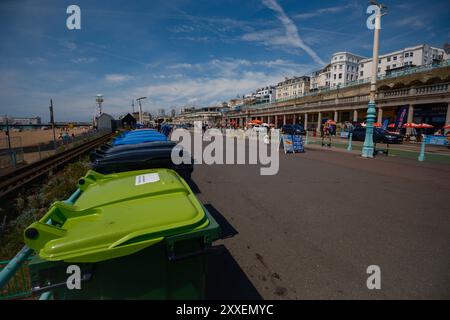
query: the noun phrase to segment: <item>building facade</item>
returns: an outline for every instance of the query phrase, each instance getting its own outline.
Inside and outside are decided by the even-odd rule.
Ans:
[[[4,116],[0,116],[0,124],[6,124],[6,119],[10,125],[37,125],[41,124],[41,118],[37,116],[35,117],[14,117]]]
[[[359,69],[360,63],[365,57],[348,52],[340,52],[333,54],[332,59],[330,65],[330,79],[329,83],[330,87],[334,87],[341,86],[354,81],[358,80]]]
[[[310,90],[317,90],[323,88],[330,87],[331,71],[331,64],[326,65],[323,69],[313,72],[311,77]]]
[[[256,97],[257,103],[272,103],[276,98],[276,87],[274,86],[268,86],[263,88],[257,89],[254,95]]]
[[[446,55],[444,49],[436,48],[425,44],[417,46],[405,48],[400,50],[379,56],[378,65],[378,76],[382,76],[393,71],[400,70],[410,67],[416,67],[426,65],[430,65],[444,60]],[[359,74],[359,78],[370,78],[372,74],[372,59],[365,59],[360,62]]]
[[[289,99],[293,98],[297,96],[302,96],[310,90],[310,76],[300,76],[302,77],[287,78],[282,82],[279,83],[276,87],[276,100],[283,99]]]
[[[149,112],[142,112],[142,121],[144,125],[147,125],[151,123],[152,118]],[[139,112],[135,112],[131,114],[133,115],[132,116],[139,121]]]

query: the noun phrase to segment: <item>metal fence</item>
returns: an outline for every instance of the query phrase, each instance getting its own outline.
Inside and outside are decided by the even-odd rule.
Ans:
[[[20,267],[14,275],[3,288],[0,288],[0,300],[9,299],[16,299],[30,297],[31,295],[31,283],[28,265],[30,259],[27,259]],[[0,271],[4,269],[10,261],[0,261]]]
[[[43,159],[54,154],[68,149],[105,134],[103,131],[90,130],[73,137],[68,135],[57,136],[57,141],[50,141],[29,146],[22,146],[22,141],[20,137],[11,137],[11,147],[9,149],[8,138],[0,138],[0,169],[9,169],[21,164],[29,164]],[[37,130],[35,134],[40,134]]]
[[[24,162],[24,153],[22,145],[22,141],[21,137],[10,137],[8,140],[8,136],[4,138],[0,138],[0,169],[3,169],[13,167]]]

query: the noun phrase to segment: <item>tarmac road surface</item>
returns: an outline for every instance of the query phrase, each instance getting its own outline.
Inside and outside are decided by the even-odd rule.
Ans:
[[[224,251],[211,257],[207,296],[211,299],[441,299],[450,299],[450,165],[422,163],[408,159],[379,157],[375,159],[364,159],[354,154],[317,149],[309,149],[303,154],[280,154],[280,170],[276,176],[260,176],[258,165],[196,165],[192,178],[199,197],[221,224],[226,239],[220,240]],[[381,267],[381,290],[368,290],[366,282],[369,275],[365,272],[370,264]]]

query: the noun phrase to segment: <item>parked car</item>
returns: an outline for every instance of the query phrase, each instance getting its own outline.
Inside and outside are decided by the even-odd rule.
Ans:
[[[387,131],[380,128],[374,128],[374,130],[373,139],[375,143],[382,143],[397,144],[402,143],[402,136],[398,134],[391,133]],[[353,131],[353,140],[358,141],[364,141],[365,139],[366,132],[366,128],[364,127],[356,127]]]
[[[252,129],[253,131],[258,132],[266,133],[268,130],[269,129],[265,126],[259,125],[254,125]]]
[[[281,132],[282,134],[301,135],[306,135],[306,132],[303,126],[298,124],[286,124],[281,127]]]

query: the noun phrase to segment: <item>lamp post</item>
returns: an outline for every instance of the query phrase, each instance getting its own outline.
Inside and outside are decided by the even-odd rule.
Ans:
[[[139,124],[142,125],[143,125],[143,116],[142,111],[141,100],[143,100],[147,98],[148,97],[141,97],[135,100],[139,102]]]
[[[96,98],[96,102],[98,106],[98,112],[97,110],[98,116],[100,116],[102,115],[102,104],[104,101],[104,99],[102,95],[101,94],[97,94]]]
[[[381,11],[386,8],[383,4],[379,4],[375,1],[371,1],[372,6],[376,7],[375,12],[374,40],[373,48],[372,73],[370,89],[370,100],[368,106],[366,120],[366,134],[362,150],[362,157],[367,158],[373,158],[374,150],[373,133],[374,129],[373,125],[375,121],[376,115],[376,85],[378,70],[378,59],[379,37],[379,32],[381,28],[381,17],[387,13]]]

